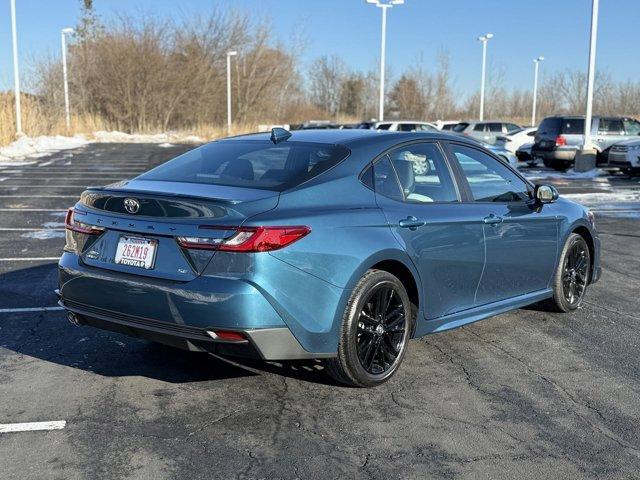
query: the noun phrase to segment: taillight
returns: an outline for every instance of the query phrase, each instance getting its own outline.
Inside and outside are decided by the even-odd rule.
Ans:
[[[65,222],[65,228],[71,231],[91,235],[98,235],[104,232],[104,228],[94,226],[77,221],[74,217],[77,215],[86,215],[86,212],[78,211],[74,210],[74,208],[69,208],[66,215]]]
[[[308,226],[269,227],[240,227],[232,236],[225,238],[186,236],[177,237],[178,244],[184,248],[210,250],[215,250],[250,253],[272,251],[282,248],[304,237],[311,231]],[[200,226],[201,229],[208,229],[229,230],[229,227]]]
[[[555,141],[556,146],[566,146],[567,144],[565,137],[562,136],[562,135],[558,135]]]

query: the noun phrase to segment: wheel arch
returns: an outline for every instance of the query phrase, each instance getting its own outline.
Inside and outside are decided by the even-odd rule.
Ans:
[[[377,269],[386,271],[394,275],[402,282],[406,289],[412,303],[414,303],[418,311],[418,315],[417,320],[419,320],[424,304],[421,279],[412,261],[406,252],[394,249],[389,249],[377,253],[369,257],[361,263],[360,267],[356,269],[350,278],[345,291],[350,293],[365,272],[371,269]]]

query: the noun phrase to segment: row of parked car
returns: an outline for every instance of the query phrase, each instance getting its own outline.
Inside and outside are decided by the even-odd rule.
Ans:
[[[515,165],[519,160],[534,166],[541,160],[545,166],[560,171],[564,171],[573,165],[577,151],[581,148],[584,142],[584,116],[552,116],[544,119],[538,127],[523,127],[515,123],[502,121],[444,121],[430,122],[403,120],[361,122],[356,124],[341,124],[324,121],[313,121],[292,127],[296,129],[318,129],[341,128],[373,129],[392,131],[446,131],[467,136],[479,142],[509,163]],[[618,168],[628,174],[640,173],[640,122],[632,118],[623,117],[594,116],[591,129],[592,141],[597,152],[598,165]]]

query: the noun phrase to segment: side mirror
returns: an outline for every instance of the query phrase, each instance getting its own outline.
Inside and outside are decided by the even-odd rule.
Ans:
[[[549,185],[536,185],[534,193],[536,201],[540,204],[546,204],[555,202],[559,197],[559,193],[557,189],[553,186]]]

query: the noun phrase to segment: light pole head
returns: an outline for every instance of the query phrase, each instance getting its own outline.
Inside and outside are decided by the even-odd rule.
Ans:
[[[488,33],[485,35],[486,39],[490,39],[494,37],[494,34],[492,33]]]
[[[61,33],[67,35],[72,34],[74,33],[74,29],[69,27],[67,28],[63,28],[61,31]]]
[[[533,60],[536,64],[537,63],[544,61],[544,57],[543,56],[539,56],[539,57]]]
[[[366,3],[375,5],[382,8],[389,8],[394,6],[395,5],[400,5],[404,4],[404,0],[366,0]]]
[[[227,56],[235,56],[239,53],[236,51],[228,51],[227,54]]]

